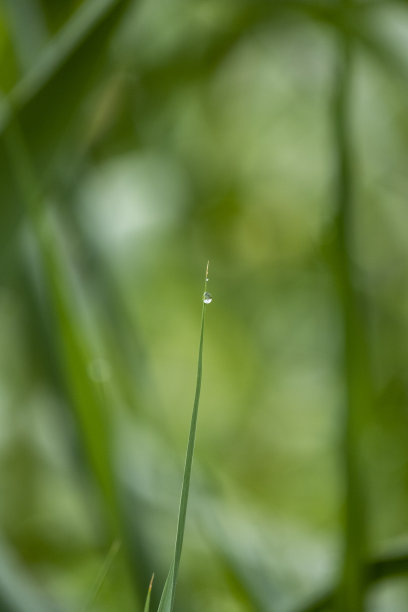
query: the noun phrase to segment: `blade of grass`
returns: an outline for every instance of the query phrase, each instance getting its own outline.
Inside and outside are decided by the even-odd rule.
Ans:
[[[144,557],[136,547],[129,551],[128,525],[125,523],[119,497],[118,481],[114,466],[112,441],[109,418],[105,403],[87,375],[87,365],[92,349],[85,325],[72,306],[69,281],[66,275],[57,245],[51,234],[44,231],[43,222],[42,190],[33,169],[22,131],[15,116],[5,132],[7,149],[15,179],[21,191],[21,199],[28,225],[34,238],[46,300],[46,310],[50,317],[49,325],[55,338],[53,347],[57,363],[65,385],[65,392],[75,415],[85,454],[102,494],[101,503],[105,511],[106,525],[113,536],[120,537],[125,543],[127,565],[123,568],[125,583],[130,592],[133,588],[142,591],[148,578],[143,575],[145,564],[140,560]],[[133,575],[139,580],[130,581]]]
[[[158,609],[158,612],[169,612],[173,611],[176,586],[182,549],[184,534],[192,465],[194,451],[198,411],[201,388],[202,374],[202,361],[204,332],[206,305],[211,302],[205,299],[208,280],[208,274],[209,262],[207,262],[204,289],[199,348],[196,387],[195,396],[191,420],[184,472],[178,519],[174,556],[162,594]]]
[[[26,76],[17,84],[11,94],[11,98],[15,109],[19,109],[30,101],[55,75],[86,39],[95,31],[102,21],[110,17],[117,6],[126,5],[126,0],[93,0],[82,4],[62,29],[49,43],[43,51],[39,60]],[[4,128],[11,116],[6,111],[0,121],[1,128]]]
[[[42,184],[49,179],[64,156],[68,156],[65,165],[69,165],[73,155],[69,151],[69,144],[72,132],[69,128],[70,122],[75,120],[86,96],[102,76],[109,53],[109,44],[125,12],[130,4],[130,0],[92,0],[82,3],[69,20],[44,48],[33,66],[16,85],[7,97],[0,96],[0,197],[2,204],[0,208],[0,249],[3,253],[11,243],[15,231],[23,216],[22,208],[19,204],[20,192],[13,179],[13,171],[4,139],[13,117],[17,116],[24,134],[26,146],[38,181]]]
[[[144,608],[144,612],[149,612],[150,608],[150,603],[152,587],[154,578],[154,574],[153,574],[149,584],[148,591]]]
[[[88,456],[111,512],[111,518],[116,528],[118,521],[115,488],[110,457],[109,431],[105,416],[100,409],[100,403],[93,388],[90,384],[86,372],[86,354],[91,352],[86,348],[86,340],[80,329],[79,320],[74,322],[69,308],[68,295],[68,287],[64,285],[64,279],[58,264],[54,248],[44,231],[42,225],[42,190],[38,183],[18,120],[15,116],[5,133],[7,147],[16,181],[21,191],[21,198],[28,223],[35,238],[43,276],[43,280],[49,299],[53,318],[52,323],[56,330],[58,346],[62,357],[61,361],[83,435]]]

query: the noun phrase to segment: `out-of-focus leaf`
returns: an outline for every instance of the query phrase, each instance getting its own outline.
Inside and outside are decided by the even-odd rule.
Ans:
[[[72,118],[83,103],[84,96],[94,82],[103,65],[110,39],[119,21],[129,4],[129,0],[92,0],[83,3],[62,31],[50,42],[41,55],[39,61],[14,89],[10,97],[10,102],[23,130],[25,141],[39,182],[42,182],[61,147],[67,126]],[[10,179],[10,168],[3,142],[0,142],[0,198],[3,203],[0,214],[0,224],[2,236],[9,236],[21,217],[21,212],[17,204],[18,198],[15,184]],[[0,123],[2,133],[6,128],[11,116],[9,103],[3,101]]]
[[[402,553],[398,554],[396,553],[380,557],[372,561],[367,564],[365,573],[367,582],[367,586],[381,580],[408,574],[408,553]],[[334,602],[335,594],[335,590],[328,590],[306,605],[300,606],[296,609],[296,612],[321,612],[332,609]]]
[[[44,48],[47,41],[47,29],[44,16],[38,0],[23,0],[17,4],[11,0],[5,0],[4,3],[9,18],[10,28],[14,42],[14,49],[24,73],[35,64],[39,53]]]
[[[45,298],[50,311],[50,327],[53,329],[58,360],[77,422],[86,454],[102,493],[107,525],[112,535],[120,537],[123,529],[122,518],[117,494],[112,455],[112,436],[105,396],[91,381],[88,375],[89,359],[92,355],[92,345],[90,341],[89,334],[79,310],[73,306],[73,289],[68,280],[61,253],[50,233],[43,232],[42,211],[37,206],[39,188],[17,120],[13,120],[6,133],[11,166],[21,189],[21,194],[25,207],[26,219],[32,233],[37,250],[43,286],[46,290]]]

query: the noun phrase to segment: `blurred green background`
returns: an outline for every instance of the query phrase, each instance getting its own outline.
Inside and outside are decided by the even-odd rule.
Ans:
[[[172,553],[185,450],[194,391],[205,261],[210,258],[210,290],[215,297],[207,313],[202,394],[188,521],[175,609],[181,612],[288,612],[314,610],[401,612],[408,610],[408,373],[408,172],[408,7],[403,1],[189,0],[2,0],[0,14],[0,610],[6,612],[141,611],[151,574],[155,572],[153,603],[157,603]]]

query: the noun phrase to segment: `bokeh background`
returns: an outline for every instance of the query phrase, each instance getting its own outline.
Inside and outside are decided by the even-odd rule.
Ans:
[[[408,375],[408,105],[408,8],[403,1],[257,0],[65,0],[2,0],[0,13],[0,609],[5,612],[141,611],[151,574],[155,572],[153,603],[157,603],[172,555],[185,449],[194,393],[204,271],[210,258],[210,289],[215,299],[207,309],[202,396],[187,527],[176,604],[179,612],[284,612],[318,610],[401,612],[408,609]]]

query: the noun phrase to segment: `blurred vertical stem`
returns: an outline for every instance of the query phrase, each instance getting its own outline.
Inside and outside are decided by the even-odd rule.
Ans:
[[[343,341],[343,372],[345,383],[345,404],[342,425],[342,463],[344,471],[345,502],[344,513],[344,548],[340,584],[337,600],[338,612],[362,612],[364,608],[364,564],[366,548],[366,519],[360,448],[362,425],[369,397],[367,344],[359,308],[353,261],[353,250],[355,235],[355,194],[353,164],[353,146],[351,121],[353,74],[353,44],[347,28],[339,32],[337,51],[338,67],[335,74],[334,93],[334,131],[336,155],[336,228],[337,238],[336,251],[340,292],[341,321]],[[347,21],[347,14],[354,0],[340,0]]]
[[[46,299],[48,313],[51,319],[49,323],[54,332],[56,356],[64,376],[67,396],[72,404],[86,456],[102,494],[101,505],[105,512],[107,533],[126,544],[124,553],[127,564],[123,569],[126,588],[132,593],[132,587],[138,589],[145,584],[145,564],[142,560],[145,551],[138,549],[135,555],[128,542],[128,530],[123,519],[113,465],[110,424],[104,404],[89,381],[87,370],[88,356],[92,354],[87,337],[84,333],[79,321],[75,319],[69,298],[69,287],[61,271],[61,264],[55,237],[51,235],[50,229],[44,221],[44,187],[35,172],[19,121],[19,117],[11,105],[8,113],[10,120],[2,135],[9,158],[10,168],[14,175],[26,221],[34,243]]]
[[[35,173],[19,122],[18,115],[10,105],[10,121],[2,136],[9,156],[10,165],[20,192],[22,204],[27,222],[35,242],[36,252],[41,268],[42,278],[50,304],[51,325],[55,328],[64,369],[70,384],[73,404],[80,404],[79,398],[88,400],[85,405],[76,411],[89,459],[104,496],[110,508],[108,516],[115,533],[120,523],[113,472],[112,473],[108,427],[104,413],[100,408],[100,402],[83,387],[89,385],[87,381],[76,388],[77,384],[74,379],[73,364],[86,376],[85,346],[86,338],[80,338],[81,330],[75,328],[67,299],[68,290],[63,281],[56,252],[48,229],[44,227],[44,212],[43,208],[44,188]]]

